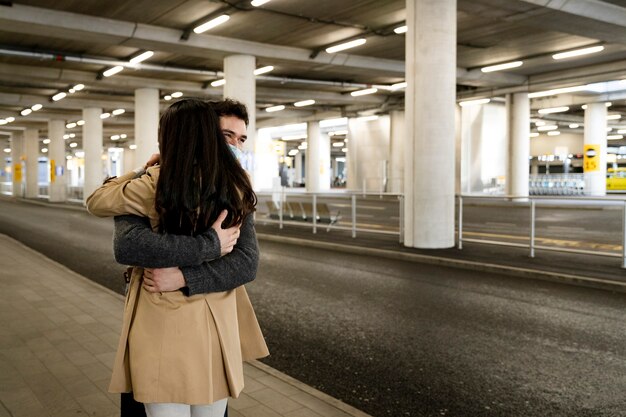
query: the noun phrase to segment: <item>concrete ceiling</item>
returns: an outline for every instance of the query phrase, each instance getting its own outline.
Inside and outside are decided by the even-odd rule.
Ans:
[[[207,84],[222,76],[223,58],[232,52],[256,55],[258,66],[273,65],[276,69],[257,80],[257,104],[260,109],[272,104],[287,104],[306,99],[316,99],[315,106],[271,114],[260,111],[256,115],[260,125],[268,125],[270,117],[292,121],[330,114],[356,114],[360,111],[376,109],[386,110],[403,107],[403,92],[380,89],[377,94],[355,98],[346,93],[371,85],[390,85],[404,80],[404,35],[394,34],[393,29],[405,23],[405,0],[274,0],[258,8],[252,7],[248,0],[110,0],[103,2],[72,0],[20,0],[0,4],[0,117],[16,116],[11,128],[37,125],[45,135],[45,118],[56,117],[77,120],[84,105],[97,105],[107,110],[126,108],[126,125],[120,127],[132,135],[134,88],[157,87],[163,95],[180,90],[187,96],[219,98],[223,91]],[[565,1],[531,0],[458,0],[457,85],[460,98],[496,95],[523,90],[537,91],[577,84],[626,78],[626,1],[573,0]],[[108,78],[98,79],[98,73],[145,50],[154,50],[154,56],[140,65]],[[602,44],[606,48],[600,53],[559,62],[550,58],[553,53]],[[365,37],[368,43],[345,53],[327,54],[323,48],[356,37]],[[197,24],[223,13],[231,15],[229,21],[203,34],[188,33]],[[480,67],[521,59],[524,66],[503,72],[481,73]],[[49,97],[78,83],[86,84],[86,89],[53,104]],[[43,110],[26,117],[19,116],[20,110],[37,102],[44,104]],[[119,130],[112,118],[105,122],[105,134]],[[623,111],[626,102],[621,98],[614,101],[613,111]]]

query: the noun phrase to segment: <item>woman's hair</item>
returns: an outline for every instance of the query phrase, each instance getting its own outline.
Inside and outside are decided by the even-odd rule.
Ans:
[[[157,183],[155,205],[159,218],[159,231],[164,233],[196,235],[205,231],[210,227],[224,208],[229,211],[223,224],[224,228],[243,223],[245,216],[253,212],[257,201],[247,174],[231,152],[221,131],[218,117],[208,102],[196,99],[185,99],[172,104],[162,116],[159,123],[160,173]]]

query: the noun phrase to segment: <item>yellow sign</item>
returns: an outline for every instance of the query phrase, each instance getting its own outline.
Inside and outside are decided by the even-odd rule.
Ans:
[[[22,165],[21,163],[17,163],[15,164],[14,165],[13,171],[14,177],[14,182],[21,182],[22,180]]]
[[[50,182],[53,183],[55,182],[56,177],[55,162],[54,160],[50,160]]]
[[[594,144],[584,144],[583,166],[584,172],[596,172],[600,170],[600,145]]]

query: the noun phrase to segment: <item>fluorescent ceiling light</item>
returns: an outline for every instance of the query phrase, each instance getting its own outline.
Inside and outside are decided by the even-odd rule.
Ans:
[[[607,140],[618,140],[623,139],[623,135],[608,135],[607,138]]]
[[[367,116],[359,117],[355,120],[362,121],[370,121],[377,120],[379,116],[375,115],[370,115],[372,116]]]
[[[281,111],[285,109],[285,106],[283,105],[278,105],[276,106],[272,106],[265,109],[266,112],[276,112]]]
[[[294,135],[289,135],[283,136],[282,135],[281,140],[285,141],[296,140],[300,140],[305,139],[307,138],[307,134],[296,134]]]
[[[226,83],[225,79],[219,79],[221,80],[216,80],[212,82],[211,81],[211,86],[216,87],[224,85]]]
[[[275,68],[272,66],[266,66],[264,67],[259,68],[255,70],[254,70],[253,74],[255,75],[259,75],[267,73],[272,71]]]
[[[568,87],[536,92],[527,94],[529,98],[535,98],[548,96],[561,94],[573,92],[582,91],[587,89],[587,85],[582,85],[578,86]]]
[[[71,88],[76,91],[80,91],[84,89],[85,88],[84,84],[78,84]]]
[[[534,122],[537,127],[541,126],[545,126],[547,122],[540,120]]]
[[[560,135],[560,132],[559,131],[553,130],[554,131],[549,131],[547,134],[550,136],[555,136]]]
[[[302,144],[298,146],[298,149],[302,150],[306,150],[308,147],[308,146],[307,142],[303,142]]]
[[[616,132],[619,134],[626,134],[626,129],[621,129]]]
[[[8,117],[5,119],[7,123],[10,123],[14,121],[16,119],[13,117]]]
[[[71,148],[75,148],[79,145],[75,142],[73,142],[69,144],[69,147]]]
[[[124,113],[125,113],[125,109],[120,109],[122,108],[114,110],[112,112],[113,117],[114,116],[120,115]]]
[[[64,136],[63,134],[63,139],[65,139],[65,140],[69,139],[69,134],[65,134]]]
[[[599,52],[604,50],[604,46],[593,46],[595,47],[584,48],[556,54],[552,55],[552,58],[556,60],[563,59],[580,56]]]
[[[51,143],[51,140],[49,139],[44,139],[43,142],[43,144],[47,144]]]
[[[137,145],[133,144],[131,144],[130,146],[129,144],[129,149],[132,150],[133,150],[137,149]]]
[[[42,148],[41,151],[43,153],[47,153],[48,152],[48,148]]]
[[[4,152],[6,153],[10,153],[11,152],[11,148],[4,148]]]
[[[194,32],[198,34],[202,33],[224,23],[230,19],[229,15],[225,14],[208,21],[197,27],[193,29]]]
[[[533,137],[538,137],[539,135],[539,133],[537,132],[531,132],[529,136],[532,138]]]
[[[519,67],[523,65],[523,61],[512,61],[514,62],[510,62],[496,65],[488,66],[481,68],[481,72],[485,73],[492,72]]]
[[[179,91],[172,93],[171,96],[173,98],[178,98],[183,96],[183,93]]]
[[[114,141],[115,141],[120,139],[120,135],[113,135],[109,138]]]
[[[137,64],[143,61],[148,59],[154,55],[154,51],[146,51],[136,56],[128,61],[132,64]]]
[[[0,125],[6,125],[7,123],[8,122],[4,119],[0,119]]]
[[[109,113],[102,113],[100,116],[101,119],[105,119],[110,117],[112,115]]]
[[[539,131],[549,131],[558,129],[558,126],[556,125],[545,125],[547,126],[543,126],[537,127],[538,132]]]
[[[348,152],[348,148],[342,148],[341,151],[345,153],[347,153]]]
[[[402,89],[407,87],[407,82],[405,81],[406,82],[395,83],[397,84],[392,84],[390,87],[391,90],[395,90]]]
[[[71,94],[74,94],[76,91],[72,88],[71,88],[67,91]]]
[[[125,134],[121,134],[120,137],[122,139],[126,139],[127,137],[127,135]]]
[[[20,113],[22,116],[26,116],[32,113],[32,111],[29,107],[28,109],[25,109],[20,112]]]
[[[290,150],[288,154],[290,156],[294,156],[298,154],[299,152],[299,150],[297,149],[292,149],[294,150]]]
[[[85,121],[84,120],[80,120],[75,123],[79,126],[81,126],[85,124]]]
[[[614,129],[611,127],[607,127],[606,130],[606,132],[610,132]]]
[[[103,74],[104,77],[109,77],[118,73],[122,71],[125,68],[122,66],[117,66],[113,67],[104,71]]]
[[[569,124],[569,128],[574,129],[578,128],[580,125],[576,123],[571,123],[573,124]]]
[[[360,96],[372,94],[377,92],[379,90],[376,88],[367,88],[369,89],[365,89],[351,92],[350,94],[355,97],[358,96]]]
[[[581,109],[585,110],[589,107],[587,106],[589,105],[585,104],[581,106]],[[605,105],[607,108],[611,106],[612,106],[612,102],[606,102]]]
[[[334,53],[355,47],[362,45],[366,43],[366,39],[362,38],[336,45],[328,48],[326,48],[326,52],[329,53]]]
[[[252,6],[257,7],[267,3],[272,0],[252,0],[251,3]]]
[[[60,92],[53,96],[52,99],[54,101],[58,101],[66,97],[68,95],[64,92]]]
[[[305,101],[301,101],[294,103],[295,108],[296,107],[302,107],[311,105],[315,104],[315,100],[303,100]]]
[[[408,28],[405,24],[404,26],[401,26],[394,29],[394,32],[397,34],[402,34],[407,32]]]
[[[85,154],[83,151],[77,151],[76,153],[75,151],[75,156],[78,158],[84,158]]]
[[[330,136],[334,136],[347,135],[348,133],[348,131],[346,130],[339,130],[337,131],[332,131],[327,134]]]
[[[70,155],[67,155],[66,158],[66,160],[71,160],[74,158]]]
[[[36,104],[31,107],[32,112],[33,111],[37,111],[40,110],[43,106],[40,104]]]
[[[164,100],[167,101],[169,101],[173,98],[169,95],[165,95],[167,96],[164,96]]]
[[[345,143],[343,142],[336,142],[331,145],[334,147],[344,147]]]
[[[547,114],[556,113],[565,112],[569,110],[569,107],[565,106],[561,106],[563,107],[547,108],[538,110],[538,113],[541,114]]]
[[[77,135],[75,133],[71,133],[70,135],[69,133],[69,138],[73,138]]]
[[[463,107],[476,105],[480,105],[485,104],[490,102],[490,99],[488,98],[484,98],[486,99],[482,99],[463,101],[459,102],[459,105]]]
[[[347,117],[343,117],[341,118],[327,119],[320,121],[320,127],[333,127],[347,125],[348,121]]]
[[[66,128],[69,129],[75,128],[77,125],[78,124],[73,122],[71,123],[66,124]]]
[[[613,115],[608,115],[606,119],[609,120],[618,120],[622,118],[621,114],[611,114]]]

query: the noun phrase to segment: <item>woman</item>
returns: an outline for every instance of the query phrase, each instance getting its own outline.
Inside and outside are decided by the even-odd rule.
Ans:
[[[235,290],[187,297],[182,292],[152,293],[141,285],[143,270],[135,267],[127,299],[123,331],[116,358],[110,390],[115,393],[133,391],[136,399],[144,403],[149,417],[174,416],[180,409],[187,416],[222,415],[227,396],[237,397],[243,388],[242,356]],[[190,99],[174,103],[160,119],[159,142],[162,166],[149,168],[144,176],[133,180],[133,173],[108,181],[87,199],[87,210],[98,216],[133,214],[149,217],[153,229],[162,233],[196,236],[208,231],[221,213],[227,210],[224,227],[248,223],[257,201],[247,175],[230,152],[220,130],[217,117],[208,104],[202,101]]]

